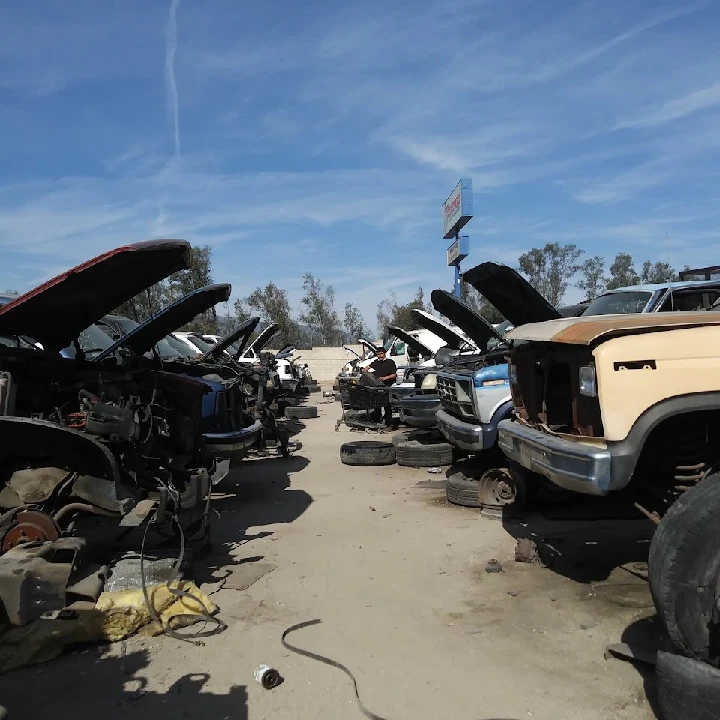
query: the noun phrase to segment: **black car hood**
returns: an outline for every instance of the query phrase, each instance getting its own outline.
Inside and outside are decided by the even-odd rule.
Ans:
[[[508,320],[516,327],[528,323],[539,322],[561,318],[560,313],[516,271],[509,267],[490,262],[485,262],[463,273],[463,280],[471,285],[483,296]]]
[[[219,357],[231,345],[237,341],[240,341],[235,355],[241,355],[244,350],[249,338],[256,328],[260,321],[260,318],[256,316],[249,319],[239,327],[222,338],[208,351],[202,356],[201,361]]]
[[[189,293],[144,322],[120,338],[112,345],[96,357],[92,362],[99,362],[113,354],[120,348],[127,348],[137,355],[142,355],[148,352],[163,338],[192,320],[201,313],[209,309],[219,302],[228,302],[231,292],[231,284],[219,284],[204,287]]]
[[[0,307],[0,335],[24,335],[42,344],[45,350],[57,352],[71,344],[82,331],[145,289],[173,273],[188,268],[191,244],[182,240],[155,240],[120,247],[100,255],[61,274]]]
[[[442,320],[423,310],[413,309],[419,323],[425,328],[444,341],[449,349],[458,350],[463,346],[467,344],[467,339],[459,332],[455,330]]]
[[[428,357],[432,357],[434,354],[432,350],[419,340],[400,328],[388,325],[387,328],[390,334],[405,342],[407,346],[415,350],[417,354]]]
[[[256,353],[260,353],[261,351],[277,333],[279,329],[279,325],[276,323],[272,323],[260,333],[260,335],[252,342],[248,348],[248,351],[252,350]]]
[[[436,289],[431,292],[431,301],[434,308],[453,322],[471,339],[480,350],[486,350],[491,339],[497,339],[502,340],[502,336],[474,310],[464,302],[445,290]]]

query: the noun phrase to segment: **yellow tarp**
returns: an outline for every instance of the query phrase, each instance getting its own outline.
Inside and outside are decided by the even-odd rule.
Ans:
[[[58,656],[66,646],[79,643],[117,642],[137,633],[152,636],[161,634],[166,627],[176,628],[189,625],[217,612],[217,606],[191,581],[174,582],[171,588],[189,593],[194,599],[175,596],[165,583],[147,589],[151,603],[162,622],[163,628],[153,621],[141,590],[131,590],[102,593],[94,607],[86,610],[79,610],[77,618],[61,619],[41,619],[22,627],[13,627],[0,636],[0,673],[48,661]]]

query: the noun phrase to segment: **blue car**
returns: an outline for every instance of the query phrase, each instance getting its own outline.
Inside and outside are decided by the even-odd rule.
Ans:
[[[132,328],[113,342],[108,336],[110,342],[101,352],[89,358],[94,363],[128,363],[130,359],[148,355],[153,356],[164,371],[191,377],[200,381],[208,388],[202,399],[202,432],[204,439],[204,452],[207,457],[218,459],[227,458],[233,466],[247,455],[250,449],[261,443],[263,432],[262,421],[249,413],[247,407],[247,396],[244,386],[247,374],[242,371],[224,351],[225,347],[239,340],[243,346],[259,322],[259,318],[252,318],[212,347],[204,356],[188,358],[172,347],[166,338],[173,332],[218,303],[229,301],[231,289],[230,284],[216,284],[193,291],[142,323],[115,316],[105,316],[101,322],[106,327]]]

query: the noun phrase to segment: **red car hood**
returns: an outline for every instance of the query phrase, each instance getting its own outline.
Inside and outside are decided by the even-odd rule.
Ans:
[[[123,246],[102,254],[55,277],[0,308],[0,335],[25,335],[42,344],[46,351],[58,351],[70,345],[83,330],[145,289],[175,272],[188,268],[191,244],[182,240],[154,240]]]

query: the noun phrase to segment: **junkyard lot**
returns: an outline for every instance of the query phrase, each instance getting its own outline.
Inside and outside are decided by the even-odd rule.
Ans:
[[[643,677],[632,665],[602,658],[606,646],[644,625],[651,609],[628,609],[598,595],[586,580],[603,581],[603,571],[586,565],[581,580],[568,578],[561,571],[514,563],[515,537],[498,521],[480,517],[476,511],[447,505],[442,487],[416,487],[417,483],[438,485],[439,475],[401,467],[351,468],[339,464],[339,444],[359,437],[346,431],[332,432],[339,405],[320,404],[320,418],[306,421],[299,437],[304,446],[294,457],[247,461],[229,480],[214,505],[220,514],[213,523],[214,555],[196,560],[195,575],[219,606],[229,629],[198,647],[166,638],[128,640],[124,658],[121,645],[74,653],[46,665],[0,677],[0,694],[14,719],[60,720],[78,716],[207,718],[359,718],[350,682],[340,671],[288,652],[279,641],[284,628],[319,617],[323,624],[298,631],[288,638],[291,643],[342,662],[355,672],[363,700],[370,710],[385,718],[617,718],[654,718]],[[239,567],[268,562],[277,567],[243,592],[221,587],[229,566]],[[253,669],[263,662],[276,666],[286,680],[279,688],[267,692],[252,680]],[[562,546],[569,553],[568,538],[583,538],[582,523],[573,523]],[[505,567],[502,574],[486,574],[485,564],[494,557]],[[613,533],[637,532],[637,524],[621,523]],[[633,580],[630,574],[615,570],[610,579]]]

